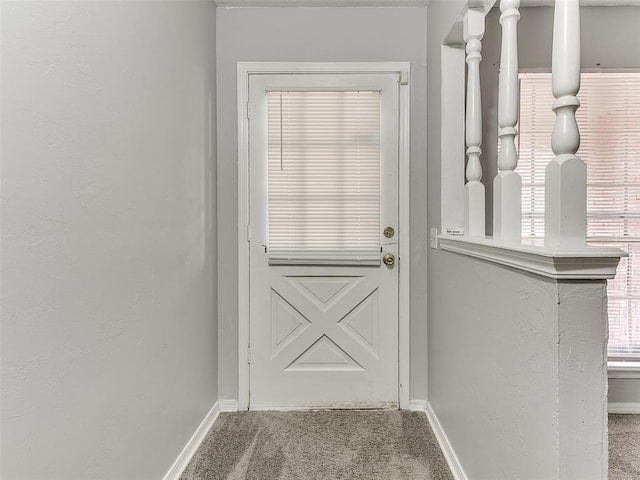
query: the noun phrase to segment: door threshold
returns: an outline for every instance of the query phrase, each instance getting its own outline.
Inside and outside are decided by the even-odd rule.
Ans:
[[[319,404],[302,405],[264,404],[251,404],[249,410],[254,411],[308,411],[331,410],[399,410],[399,403],[397,402],[349,402],[345,403]]]

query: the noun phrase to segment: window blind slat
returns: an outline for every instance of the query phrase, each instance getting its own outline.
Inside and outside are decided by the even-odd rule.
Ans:
[[[380,251],[380,91],[268,91],[267,95],[268,147],[269,248],[271,252],[351,252],[363,254]]]
[[[580,96],[581,105],[576,114],[581,136],[581,144],[577,154],[587,163],[587,227],[588,243],[595,245],[612,245],[627,251],[630,256],[620,261],[615,279],[608,282],[609,307],[609,357],[640,360],[640,128],[640,72],[607,72],[603,73],[582,73]],[[554,156],[550,145],[555,116],[551,109],[554,99],[551,92],[551,74],[547,73],[520,74],[519,163],[517,169],[522,178],[522,206],[523,210],[522,233],[524,237],[544,237],[544,171],[547,164]]]

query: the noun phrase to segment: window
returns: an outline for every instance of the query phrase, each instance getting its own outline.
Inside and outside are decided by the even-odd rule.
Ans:
[[[608,282],[609,328],[609,360],[640,360],[640,127],[640,72],[582,73],[580,96],[581,105],[576,114],[581,136],[581,144],[578,154],[587,164],[587,241],[589,245],[615,246],[629,252],[629,257],[621,259],[615,279]],[[519,164],[517,170],[522,177],[523,237],[544,237],[544,172],[546,165],[554,156],[550,146],[555,117],[552,109],[551,73],[526,73],[520,75]]]
[[[380,252],[380,91],[272,91],[267,93],[268,129],[268,190],[269,212],[269,244],[271,252]]]

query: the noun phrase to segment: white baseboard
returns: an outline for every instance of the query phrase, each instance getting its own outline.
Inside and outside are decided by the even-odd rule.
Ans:
[[[627,402],[622,403],[610,402],[608,405],[608,413],[615,414],[640,414],[640,403],[625,403]]]
[[[428,420],[449,467],[455,480],[468,480],[460,462],[455,453],[438,419],[429,402],[425,402],[425,410]]]
[[[427,400],[422,400],[412,399],[409,401],[409,405],[408,410],[410,411],[414,411],[426,413],[427,404]]]
[[[178,480],[209,431],[220,414],[219,402],[216,402],[187,443],[163,479],[164,480]]]
[[[220,411],[223,412],[236,412],[240,409],[239,408],[238,400],[232,399],[222,399],[218,401],[220,407]]]

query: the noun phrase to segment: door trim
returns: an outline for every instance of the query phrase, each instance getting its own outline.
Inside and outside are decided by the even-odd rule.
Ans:
[[[247,410],[249,406],[250,372],[248,360],[250,355],[249,346],[250,299],[249,294],[249,241],[250,237],[249,218],[249,127],[248,122],[249,76],[263,74],[294,74],[397,73],[399,77],[399,140],[398,167],[399,235],[398,273],[399,277],[398,346],[398,396],[400,409],[409,409],[410,348],[410,306],[409,302],[410,284],[409,214],[410,156],[410,62],[339,63],[275,62],[237,62],[238,163],[238,410]]]

